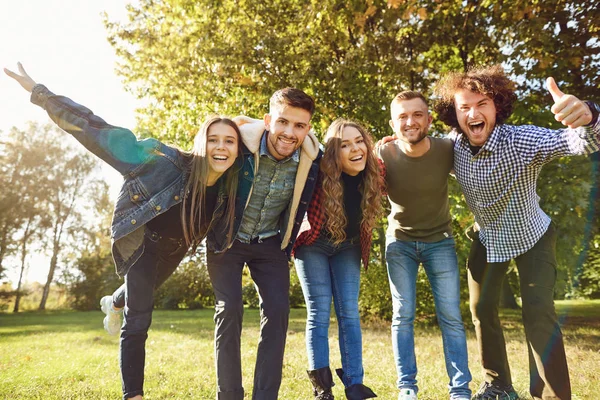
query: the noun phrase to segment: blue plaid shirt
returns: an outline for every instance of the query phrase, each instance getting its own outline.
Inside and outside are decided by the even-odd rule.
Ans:
[[[539,206],[539,197],[536,192],[536,182],[543,165],[557,158],[564,156],[589,154],[600,149],[600,123],[597,118],[592,125],[575,129],[554,130],[526,125],[522,126],[500,125],[495,127],[489,138],[476,155],[472,155],[467,136],[454,130],[450,135],[455,141],[454,150],[454,167],[457,179],[465,196],[466,201],[480,227],[480,240],[487,249],[487,262],[501,262],[509,260],[531,249],[546,231],[551,221]]]

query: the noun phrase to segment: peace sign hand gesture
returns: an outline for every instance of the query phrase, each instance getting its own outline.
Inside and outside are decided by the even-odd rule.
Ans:
[[[4,67],[4,72],[10,77],[17,81],[23,88],[29,92],[32,92],[33,87],[36,85],[36,82],[28,75],[20,62],[17,64],[20,74],[14,72]]]

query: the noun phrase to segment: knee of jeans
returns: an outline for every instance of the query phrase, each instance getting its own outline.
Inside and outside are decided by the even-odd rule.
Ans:
[[[533,320],[555,319],[556,317],[553,301],[552,299],[548,297],[535,296],[522,297],[522,310],[523,318]]]
[[[131,312],[131,310],[126,310],[124,314],[124,318],[123,330],[125,334],[130,335],[143,334],[147,333],[152,321],[152,311],[148,312]]]
[[[269,319],[283,319],[283,318],[287,319],[289,315],[290,309],[289,305],[289,301],[285,301],[273,301],[268,303],[264,302],[261,305],[261,312],[263,316]]]
[[[228,301],[220,300],[216,302],[215,309],[215,320],[223,318],[231,319],[232,318],[242,318],[243,312],[243,303],[241,299],[235,301]]]
[[[480,299],[476,304],[471,304],[470,308],[471,310],[473,322],[493,319],[497,318],[498,308],[498,304],[493,301],[484,299]]]

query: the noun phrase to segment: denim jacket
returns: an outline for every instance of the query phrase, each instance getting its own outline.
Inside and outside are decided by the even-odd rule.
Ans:
[[[296,176],[293,195],[285,212],[281,214],[280,223],[281,247],[290,257],[293,244],[296,238],[314,190],[319,170],[319,164],[322,154],[318,140],[311,131],[305,138],[301,148],[300,159]],[[240,127],[243,142],[245,146],[242,159],[243,165],[239,171],[233,237],[237,235],[242,219],[244,211],[251,195],[254,183],[254,177],[257,171],[260,158],[260,142],[264,132],[264,121],[256,120],[245,117],[235,117],[236,122]],[[207,237],[207,247],[210,252],[221,252],[225,250],[228,244],[228,232],[223,221],[215,221]]]
[[[115,204],[111,230],[112,252],[117,274],[123,277],[144,252],[144,240],[145,226],[149,221],[182,201],[188,176],[186,156],[175,148],[168,146],[153,138],[138,140],[130,130],[110,125],[87,108],[63,96],[55,95],[44,86],[38,84],[32,89],[31,102],[45,109],[52,120],[62,129],[69,133],[91,152],[117,170],[123,176],[124,181]],[[226,204],[224,188],[220,187],[213,218],[219,218],[223,213]]]

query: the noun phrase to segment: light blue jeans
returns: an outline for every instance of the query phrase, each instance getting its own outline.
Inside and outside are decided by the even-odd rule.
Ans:
[[[471,376],[468,366],[468,358],[465,332],[460,311],[460,280],[454,238],[448,238],[432,243],[404,241],[388,236],[386,242],[386,255],[389,281],[393,302],[392,341],[398,376],[397,388],[409,388],[418,391],[416,376],[417,370],[414,343],[414,323],[416,303],[416,282],[418,267],[422,263],[432,288],[438,322],[441,329],[446,368],[449,379],[450,399],[469,399],[471,394],[469,387]]]
[[[359,239],[347,240],[336,246],[325,239],[319,238],[311,245],[300,246],[295,254],[295,266],[302,288],[307,309],[306,336],[309,369],[313,370],[329,366],[328,332],[330,320],[332,297],[338,322],[338,334],[345,387],[363,383],[364,372],[362,361],[362,339],[358,306],[358,301],[360,282],[361,256]]]

